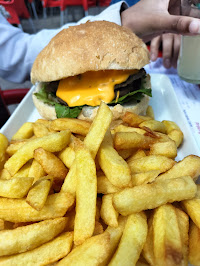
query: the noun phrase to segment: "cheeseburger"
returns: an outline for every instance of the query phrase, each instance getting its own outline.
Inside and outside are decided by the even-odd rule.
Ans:
[[[33,101],[40,114],[43,118],[51,120],[62,117],[79,118],[87,120],[92,120],[96,114],[98,107],[103,100],[112,110],[115,119],[117,119],[127,111],[133,112],[139,114],[145,114],[151,94],[150,80],[143,67],[149,63],[149,53],[145,44],[129,29],[111,22],[101,21],[96,21],[83,24],[65,29],[58,33],[40,53],[37,57],[33,65],[31,72],[31,82],[35,84],[36,89],[33,94]]]

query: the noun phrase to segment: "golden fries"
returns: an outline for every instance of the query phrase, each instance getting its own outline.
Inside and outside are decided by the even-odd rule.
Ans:
[[[120,192],[114,194],[113,199],[114,206],[119,213],[126,216],[127,215],[145,210],[152,209],[167,203],[177,201],[181,201],[186,198],[190,199],[194,197],[197,189],[195,184],[191,177],[187,176],[184,177],[166,180],[160,180],[156,181],[151,184],[145,184],[131,188],[127,188]]]
[[[10,141],[0,133],[0,265],[84,265],[135,265],[139,266],[158,265],[188,265],[188,260],[195,265],[200,265],[199,247],[200,209],[200,185],[194,184],[200,174],[200,157],[192,155],[187,156],[180,161],[176,161],[178,150],[183,140],[183,133],[176,123],[167,120],[161,121],[155,120],[152,107],[148,111],[148,116],[142,116],[127,112],[119,121],[112,122],[112,113],[107,105],[102,102],[95,118],[92,123],[74,119],[58,119],[51,121],[39,119],[35,122],[24,123]]]

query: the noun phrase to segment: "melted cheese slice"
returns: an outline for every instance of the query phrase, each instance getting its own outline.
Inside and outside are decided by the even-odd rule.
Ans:
[[[123,82],[126,81],[129,76],[130,75],[135,73],[139,70],[129,70],[125,71],[117,70],[108,70],[104,71],[95,71],[87,72],[83,74],[66,78],[61,80],[57,89],[56,96],[66,102],[70,107],[77,106],[85,105],[94,106],[100,105],[101,101],[108,103],[114,99],[115,95],[114,90],[114,86]]]

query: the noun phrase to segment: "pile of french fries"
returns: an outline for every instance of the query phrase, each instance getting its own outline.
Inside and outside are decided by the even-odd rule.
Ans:
[[[146,117],[127,112],[119,121],[112,121],[112,113],[105,103],[101,103],[98,113],[92,123],[76,119],[63,118],[50,121],[40,119],[33,123],[29,122],[23,124],[9,142],[5,135],[0,134],[0,265],[68,265],[115,265],[186,265],[190,263],[194,265],[200,265],[200,186],[195,183],[200,174],[200,157],[191,155],[178,162],[175,160],[178,148],[183,143],[183,134],[178,125],[171,121],[155,121],[152,107],[148,108]]]

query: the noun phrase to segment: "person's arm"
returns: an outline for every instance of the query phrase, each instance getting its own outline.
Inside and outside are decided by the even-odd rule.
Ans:
[[[187,35],[194,35],[200,33],[200,20],[195,18],[184,16],[180,16],[180,0],[140,0],[138,3],[129,8],[122,12],[121,17],[122,21],[122,25],[129,28],[145,42],[149,41],[155,37],[164,33],[175,33]]]
[[[30,72],[34,61],[36,57],[39,53],[59,31],[70,26],[77,24],[84,23],[89,20],[91,21],[98,20],[105,20],[117,23],[117,24],[121,25],[120,11],[123,5],[127,6],[122,1],[109,7],[100,14],[95,16],[88,16],[81,19],[78,23],[74,23],[66,24],[61,28],[57,29],[45,29],[35,34],[29,34],[25,33],[20,29],[9,24],[5,18],[0,14],[0,30],[1,34],[0,43],[0,77],[6,80],[17,83],[21,83],[25,81],[30,79]]]

